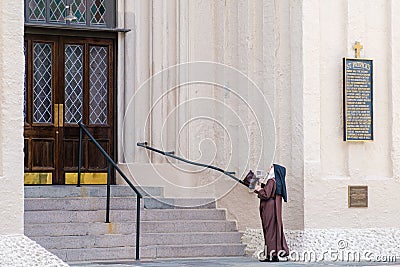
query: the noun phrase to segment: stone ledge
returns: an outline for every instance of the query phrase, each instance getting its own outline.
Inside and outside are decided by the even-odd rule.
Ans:
[[[373,228],[367,229],[311,229],[291,231],[285,231],[287,242],[291,252],[292,262],[294,257],[300,257],[298,261],[304,261],[301,257],[315,252],[316,261],[352,261],[354,256],[359,257],[359,261],[386,261],[400,261],[400,228],[383,229]],[[264,243],[262,229],[246,229],[242,237],[242,243],[246,245],[246,254],[258,258],[263,257]]]
[[[0,235],[0,266],[12,266],[16,267],[29,266],[47,267],[62,266],[69,266],[61,260],[56,256],[49,252],[38,244],[27,237],[23,235]]]

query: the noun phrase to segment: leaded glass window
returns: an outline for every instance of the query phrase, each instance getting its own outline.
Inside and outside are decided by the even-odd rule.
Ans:
[[[77,18],[77,20],[76,21],[72,21],[72,23],[81,24],[86,24],[86,1],[84,0],[76,0],[71,4],[72,12]]]
[[[105,1],[106,0],[91,0],[91,9],[90,7],[91,13],[91,24],[96,24],[101,25],[105,24],[105,19],[104,17],[106,12]]]
[[[76,123],[82,121],[82,114],[83,92],[83,45],[66,45],[65,48],[65,123]]]
[[[52,55],[52,45],[47,43],[34,43],[33,48],[33,123],[52,123]]]
[[[116,4],[116,0],[25,0],[25,4],[26,14],[25,21],[29,23],[50,24],[56,25],[60,24],[64,25],[69,24],[72,26],[98,27],[115,28]],[[69,13],[68,6],[71,10],[72,13],[77,19],[70,22],[66,22],[65,18]]]
[[[97,46],[90,46],[90,91],[90,101],[89,120],[90,124],[107,124],[107,113],[108,109],[107,105],[108,97],[107,99],[108,85],[108,52],[107,47]]]
[[[28,19],[31,21],[42,22],[46,21],[46,0],[28,0]]]
[[[64,18],[66,15],[66,9],[65,5],[64,0],[50,0],[50,22],[58,22],[62,23],[64,22]]]

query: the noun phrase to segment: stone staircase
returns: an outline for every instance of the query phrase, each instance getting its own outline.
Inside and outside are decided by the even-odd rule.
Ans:
[[[83,186],[79,188],[72,186],[25,186],[25,235],[67,262],[114,260],[135,260],[136,198],[130,187],[117,185],[111,187],[110,218],[111,223],[105,224],[106,186]],[[226,220],[225,210],[217,209],[214,201],[210,199],[176,199],[163,197],[163,189],[159,187],[149,187],[142,190],[145,196],[141,202],[141,222],[140,255],[141,259],[150,258],[214,257],[225,256],[243,256],[245,246],[240,243],[241,234],[237,230],[236,222]],[[156,198],[147,197],[150,195]]]

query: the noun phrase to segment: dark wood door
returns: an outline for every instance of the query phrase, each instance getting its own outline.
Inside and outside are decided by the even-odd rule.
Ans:
[[[113,126],[114,118],[113,114],[114,68],[114,41],[110,39],[100,39],[53,36],[27,35],[25,41],[26,66],[25,103],[24,115],[25,119],[24,135],[25,139],[25,183],[54,184],[70,184],[76,183],[77,176],[79,131],[78,122],[83,122],[105,150],[113,157]],[[83,183],[101,184],[106,182],[107,163],[93,143],[84,136],[83,149]]]

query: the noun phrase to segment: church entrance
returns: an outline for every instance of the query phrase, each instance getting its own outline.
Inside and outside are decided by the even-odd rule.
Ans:
[[[26,62],[24,95],[24,120],[25,184],[76,184],[77,178],[79,131],[78,122],[82,122],[112,158],[114,154],[114,70],[114,39],[108,39],[52,35],[26,34],[24,47]],[[95,145],[84,136],[83,143],[83,166],[82,183],[93,184],[104,184],[107,180],[107,163],[103,156],[99,153]]]

